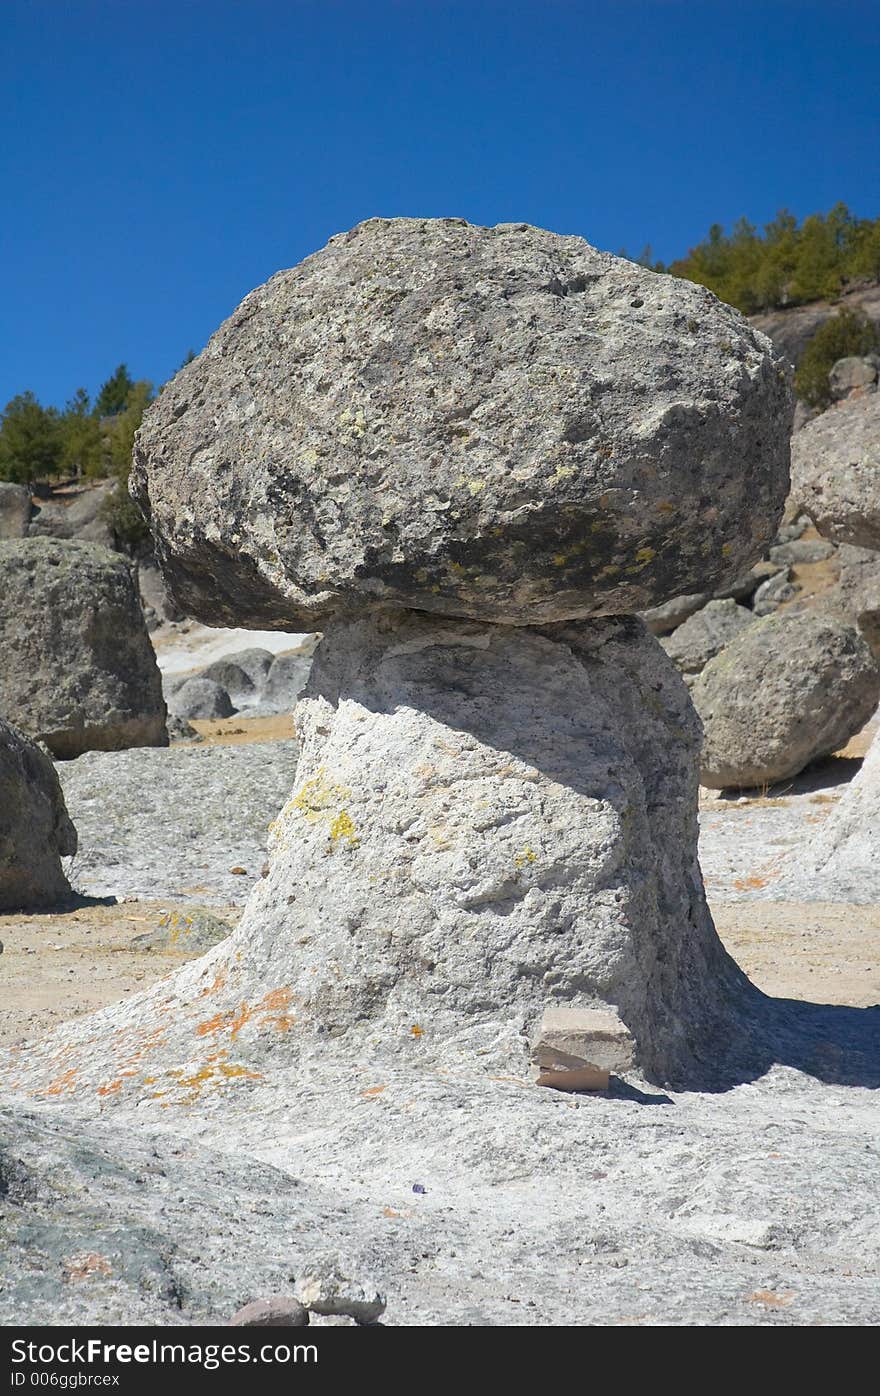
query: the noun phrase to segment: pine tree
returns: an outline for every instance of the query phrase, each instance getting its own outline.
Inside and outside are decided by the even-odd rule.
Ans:
[[[0,479],[26,484],[51,477],[57,473],[61,462],[62,441],[57,410],[43,408],[32,392],[27,391],[13,398],[4,408],[0,430]]]

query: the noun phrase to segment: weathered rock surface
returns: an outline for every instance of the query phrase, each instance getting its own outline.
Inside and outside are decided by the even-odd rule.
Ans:
[[[792,494],[813,520],[820,533],[830,541],[880,550],[880,392],[841,402],[809,423],[797,434],[792,443]]]
[[[660,643],[686,679],[692,679],[703,669],[707,662],[718,654],[755,620],[754,613],[728,599],[713,601],[692,616],[671,635]]]
[[[279,1295],[263,1300],[255,1300],[242,1307],[229,1321],[230,1326],[243,1327],[304,1327],[309,1325],[309,1315],[305,1307],[294,1298],[284,1295]]]
[[[775,532],[787,488],[791,390],[780,356],[741,316],[700,287],[646,271],[573,239],[515,223],[482,229],[459,220],[375,219],[331,240],[327,247],[250,294],[195,361],[183,369],[148,410],[134,450],[133,490],[151,525],[166,579],[186,612],[211,622],[319,629],[327,619],[389,601],[431,612],[518,624],[644,610],[683,592],[715,589],[753,563]]]
[[[32,510],[31,496],[26,486],[0,480],[0,540],[21,538],[26,536]]]
[[[90,749],[115,750],[128,747],[167,744],[161,680],[143,617],[130,565],[124,558],[96,545],[51,539],[32,538],[0,543],[0,714],[33,738],[43,739],[57,757],[70,758]]]
[[[175,688],[169,698],[169,707],[174,716],[190,720],[222,719],[231,716],[235,711],[229,695],[221,685],[205,677],[198,676],[187,679]]]
[[[77,835],[67,812],[61,788],[51,760],[36,746],[0,718],[0,910],[31,909],[54,904],[71,892],[59,858],[76,853]]]
[[[785,566],[759,585],[754,594],[752,612],[757,617],[765,617],[777,611],[779,607],[797,596],[799,588],[792,580],[790,567]]]
[[[265,684],[261,697],[263,705],[274,710],[284,711],[293,708],[308,680],[312,663],[312,656],[300,654],[282,654],[275,658],[266,678]]]
[[[752,787],[792,777],[815,758],[841,748],[870,719],[880,698],[880,670],[858,629],[832,616],[803,612],[768,616],[752,624],[704,668],[691,693],[704,728],[700,781],[711,788]]]

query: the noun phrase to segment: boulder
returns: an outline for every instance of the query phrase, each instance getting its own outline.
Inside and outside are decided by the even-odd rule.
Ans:
[[[59,781],[51,760],[42,750],[0,718],[0,911],[30,910],[55,904],[71,892],[61,864],[60,857],[73,855],[77,849],[77,834],[67,812]]]
[[[770,549],[770,559],[782,567],[811,565],[830,559],[835,553],[835,546],[826,540],[797,538],[775,546]]]
[[[208,678],[197,676],[188,679],[176,687],[169,700],[169,707],[175,717],[189,720],[199,720],[222,719],[232,716],[236,711],[225,688]]]
[[[93,544],[42,538],[0,542],[0,714],[34,738],[43,739],[56,757],[69,758],[88,750],[116,750],[129,746],[166,746],[165,710],[158,667],[144,622],[131,565],[124,557]]]
[[[212,679],[227,688],[233,697],[240,692],[242,695],[262,691],[275,658],[271,651],[260,647],[253,647],[244,650],[233,652],[216,661],[201,672],[202,676]]]
[[[515,625],[648,609],[682,593],[721,588],[748,568],[774,537],[787,491],[792,402],[788,371],[768,340],[704,288],[652,272],[568,238],[516,223],[483,229],[455,219],[373,219],[331,240],[325,248],[253,292],[148,409],[133,451],[132,489],[151,527],[166,581],[185,612],[212,624],[308,629],[385,603]]]
[[[96,485],[85,487],[72,494],[57,495],[39,505],[29,526],[29,535],[96,543],[109,548],[114,546],[114,535],[106,514],[107,506],[115,488],[115,482],[107,481]]]
[[[662,636],[672,632],[694,614],[706,605],[710,599],[708,594],[701,592],[674,597],[667,602],[642,612],[640,616],[652,634]]]
[[[21,538],[26,536],[32,511],[31,495],[26,486],[0,480],[0,540]]]
[[[831,408],[802,429],[792,442],[792,492],[824,537],[834,542],[880,550],[880,392],[845,401]]]
[[[307,683],[312,664],[312,655],[298,653],[278,655],[274,660],[267,676],[262,695],[262,706],[280,712],[292,710],[299,696]]]
[[[837,361],[832,367],[829,373],[829,387],[832,397],[836,400],[847,398],[852,392],[863,392],[870,389],[877,383],[880,364],[880,356],[873,354],[863,356],[847,356]]]
[[[712,601],[692,616],[669,637],[661,642],[664,649],[687,681],[697,675],[712,658],[719,653],[755,620],[754,613],[730,599]]]
[[[155,628],[164,622],[176,622],[184,619],[184,614],[175,604],[169,595],[157,565],[151,559],[140,559],[137,568],[139,592],[145,612],[148,616],[152,613],[153,624],[151,628]]]
[[[709,788],[754,787],[793,777],[815,759],[839,749],[870,720],[880,698],[880,669],[857,629],[832,616],[805,612],[771,615],[752,624],[704,668],[691,693],[704,728],[700,781]]]
[[[780,606],[796,597],[800,589],[792,580],[790,567],[785,566],[759,585],[753,596],[752,609],[755,616],[762,617],[774,613]]]

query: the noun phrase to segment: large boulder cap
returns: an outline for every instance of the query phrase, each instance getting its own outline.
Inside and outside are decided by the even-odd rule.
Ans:
[[[133,492],[151,521],[161,565],[177,600],[188,613],[214,624],[314,628],[383,603],[514,624],[640,611],[684,592],[719,589],[745,571],[772,537],[787,493],[791,397],[787,371],[770,342],[708,291],[598,251],[583,241],[518,223],[483,229],[460,220],[372,219],[251,293],[148,411],[134,451]]]

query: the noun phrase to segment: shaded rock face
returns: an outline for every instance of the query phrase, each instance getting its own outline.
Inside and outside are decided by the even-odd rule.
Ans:
[[[31,520],[28,532],[32,536],[43,536],[95,543],[112,549],[114,541],[113,532],[104,512],[115,488],[115,482],[104,482],[89,488],[85,488],[68,501],[57,498],[42,503]]]
[[[752,787],[792,777],[816,758],[841,748],[870,718],[880,698],[880,669],[856,627],[830,615],[802,613],[771,615],[753,623],[705,667],[691,693],[704,728],[700,781],[711,788]]]
[[[194,362],[183,369],[149,409],[135,446],[132,490],[150,521],[166,580],[185,612],[212,623],[316,629],[332,618],[390,602],[428,611],[519,625],[647,609],[681,593],[715,589],[735,579],[758,556],[775,532],[787,490],[791,397],[787,371],[768,341],[703,288],[654,274],[572,239],[516,223],[485,229],[457,220],[374,219],[330,241],[326,248],[251,293]]]
[[[0,539],[14,539],[26,536],[32,510],[31,496],[26,486],[0,480]]]
[[[792,443],[792,494],[811,517],[822,535],[833,542],[880,550],[880,392],[841,402],[809,423],[797,434]]]
[[[67,812],[59,781],[51,760],[34,744],[0,718],[0,911],[38,908],[55,904],[71,891],[59,859],[77,852],[77,835]]]
[[[98,545],[34,538],[0,543],[0,714],[30,736],[44,740],[56,757],[69,758],[91,749],[114,750],[132,746],[167,744],[161,680],[143,618],[130,563]]]

